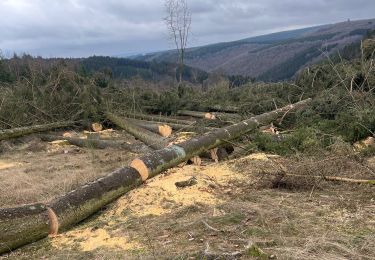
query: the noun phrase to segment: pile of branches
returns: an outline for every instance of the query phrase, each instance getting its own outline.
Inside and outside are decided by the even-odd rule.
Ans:
[[[79,118],[96,118],[99,116],[98,109],[100,107],[101,99],[100,90],[89,79],[82,77],[62,63],[55,64],[46,69],[42,66],[46,65],[41,63],[39,67],[35,61],[32,63],[24,63],[15,65],[14,71],[21,71],[12,82],[0,82],[0,129],[4,129],[69,120],[75,120]]]

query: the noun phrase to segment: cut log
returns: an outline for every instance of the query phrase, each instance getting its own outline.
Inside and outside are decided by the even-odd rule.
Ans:
[[[173,128],[171,129],[178,130],[191,131],[202,132],[206,132],[214,130],[219,128],[211,127],[200,126],[195,124],[185,125],[169,123],[167,124]]]
[[[228,122],[238,122],[241,120],[241,116],[237,115],[238,114],[233,114],[221,112],[217,112],[213,113],[207,112],[191,111],[185,110],[179,110],[177,113],[180,115],[192,116],[192,117],[208,119],[209,120],[213,120],[217,119],[221,121]]]
[[[49,235],[55,235],[57,230],[65,230],[71,226],[80,222],[98,211],[104,206],[110,203],[119,197],[142,183],[140,175],[137,171],[129,167],[125,167],[114,172],[104,177],[80,187],[54,200],[47,205],[41,204],[35,204],[7,209],[0,209],[0,228],[1,232],[0,239],[0,254],[14,249],[21,246],[38,240]]]
[[[171,123],[167,123],[168,126],[172,127],[173,130],[186,130],[200,132],[206,132],[211,131],[216,129],[218,128],[212,127],[207,127],[196,125],[196,123],[191,123],[191,121],[187,121],[190,123],[188,124],[181,124]],[[139,126],[147,129],[148,128],[142,126],[148,125],[152,125],[155,129],[158,127],[154,127],[161,124],[161,122],[151,121],[136,119],[130,118],[124,118],[131,121]],[[152,131],[149,129],[148,129],[148,130]]]
[[[109,140],[91,139],[90,138],[86,139],[77,138],[71,137],[58,136],[54,135],[48,135],[44,134],[38,136],[42,139],[40,140],[51,142],[59,140],[65,140],[71,144],[80,147],[93,148],[100,149],[104,149],[108,147],[119,149],[121,149],[134,152],[138,152],[142,149],[133,144],[129,144],[124,141],[113,141]]]
[[[92,123],[91,125],[91,129],[95,132],[99,132],[103,130],[103,128],[102,124],[95,122],[97,123]]]
[[[130,167],[126,167],[113,172],[110,174],[80,187],[60,197],[45,205],[41,204],[37,204],[19,207],[11,209],[0,209],[0,253],[6,252],[28,243],[35,241],[50,234],[55,235],[57,230],[64,230],[80,222],[98,211],[103,207],[130,190],[138,186],[145,180],[158,174],[165,170],[175,166],[203,152],[221,145],[226,139],[230,140],[236,138],[245,133],[255,129],[260,125],[270,123],[289,110],[302,107],[307,104],[310,100],[305,100],[290,106],[257,116],[250,119],[234,125],[208,133],[198,138],[193,138],[180,144],[167,147],[151,153],[133,161]],[[109,113],[109,116],[112,120],[118,122],[117,118]]]
[[[160,125],[158,128],[159,132],[160,135],[164,137],[169,137],[172,133],[172,128],[169,126],[165,124],[164,125]]]
[[[109,120],[129,133],[147,145],[154,149],[161,149],[167,146],[168,146],[169,142],[165,139],[162,138],[158,135],[146,129],[140,127],[136,125],[129,120],[124,119],[117,116],[111,113],[107,113],[106,115]]]
[[[202,118],[210,120],[215,120],[216,118],[215,114],[207,112],[194,111],[184,110],[181,110],[177,111],[177,114],[180,115],[190,116],[198,118]]]
[[[172,127],[166,124],[139,120],[133,119],[128,119],[128,118],[125,120],[129,120],[134,124],[138,126],[153,132],[156,133],[157,133],[164,137],[169,137],[172,133]]]
[[[291,105],[260,115],[251,118],[242,122],[204,134],[200,137],[194,138],[178,144],[167,147],[143,156],[132,161],[131,166],[139,172],[144,180],[152,177],[191,158],[211,149],[226,143],[225,141],[237,138],[246,133],[254,130],[261,125],[270,123],[292,110],[306,106],[312,99],[308,99]]]
[[[14,208],[0,209],[0,228],[1,232],[0,239],[0,254],[21,246],[38,240],[45,237],[49,234],[50,223],[46,204],[37,204],[27,205]]]
[[[26,127],[14,128],[12,129],[0,130],[0,141],[3,140],[20,137],[26,135],[35,133],[40,132],[49,131],[54,129],[67,127],[74,126],[76,122],[72,121],[66,121],[62,122],[59,122],[41,125],[37,125]]]
[[[127,112],[123,114],[125,115],[125,116],[132,119],[136,119],[152,121],[166,123],[171,123],[183,125],[188,125],[196,123],[194,122],[196,121],[182,120],[176,119],[163,116],[153,115],[139,114]]]

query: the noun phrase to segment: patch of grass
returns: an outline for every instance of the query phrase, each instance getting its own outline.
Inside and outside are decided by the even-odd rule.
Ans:
[[[265,260],[269,259],[269,255],[264,252],[260,248],[255,245],[252,245],[250,248],[245,251],[245,255],[251,256],[261,260]]]
[[[266,230],[262,228],[256,227],[250,227],[246,229],[243,233],[244,234],[251,237],[262,237],[270,233]]]
[[[242,213],[231,213],[223,216],[219,216],[210,218],[212,221],[218,224],[224,225],[228,225],[239,224],[244,220],[246,216]]]

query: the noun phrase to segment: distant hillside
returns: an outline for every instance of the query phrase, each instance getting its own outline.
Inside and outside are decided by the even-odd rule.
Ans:
[[[101,80],[116,79],[130,79],[136,77],[155,82],[163,80],[175,81],[177,65],[169,62],[143,61],[121,58],[99,56],[95,56],[87,58],[56,58],[46,59],[39,57],[33,57],[29,55],[24,55],[21,57],[15,56],[10,59],[0,60],[0,82],[14,82],[20,77],[28,77],[36,67],[39,70],[48,71],[52,68],[61,66],[66,67],[70,70],[74,70],[84,76],[94,76]],[[184,80],[194,83],[202,83],[208,76],[207,72],[187,66],[185,69]]]
[[[283,80],[291,78],[302,68],[308,65],[318,62],[328,55],[335,53],[349,45],[360,41],[367,32],[375,29],[375,18],[370,20],[350,21],[295,30],[276,33],[244,39],[237,41],[220,43],[197,47],[188,49],[186,53],[186,63],[191,66],[199,68],[208,72],[222,72],[228,75],[241,75],[256,78],[260,80],[272,81]],[[135,59],[146,61],[176,61],[177,56],[175,51],[165,51],[144,55],[136,56]]]
[[[85,59],[80,59],[80,65],[83,66],[84,70],[90,73],[100,72],[103,71],[112,75],[113,78],[120,79],[127,79],[138,76],[146,80],[151,80],[156,81],[167,78],[173,79],[176,75],[176,66],[174,63],[161,61],[160,62],[152,61],[144,61],[121,58],[97,56],[93,56]],[[199,82],[200,83],[208,77],[207,73],[199,69],[189,67],[185,67],[184,80],[195,83]]]

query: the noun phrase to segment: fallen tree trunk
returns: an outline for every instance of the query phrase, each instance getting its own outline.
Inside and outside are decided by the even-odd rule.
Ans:
[[[54,129],[68,127],[72,126],[77,122],[71,121],[66,121],[62,122],[59,122],[41,125],[37,125],[26,127],[14,128],[12,129],[0,130],[0,141],[3,140],[20,137],[25,135],[52,130]]]
[[[127,112],[125,112],[124,115],[129,118],[134,119],[146,120],[151,121],[167,123],[172,123],[177,124],[188,125],[196,123],[194,122],[196,121],[182,120],[176,119],[163,116],[149,115],[143,114],[139,114]]]
[[[27,205],[14,208],[0,209],[0,228],[1,232],[0,239],[0,254],[11,250],[21,246],[41,239],[47,236],[50,228],[48,215],[47,206],[43,204],[37,204]]]
[[[214,148],[224,143],[225,140],[235,139],[245,133],[255,129],[260,125],[270,123],[289,110],[302,107],[307,104],[310,100],[305,100],[290,106],[257,116],[250,119],[234,125],[208,133],[198,138],[194,138],[179,144],[170,146],[163,149],[152,152],[132,162],[130,167],[126,167],[115,171],[108,175],[80,187],[54,200],[46,205],[42,204],[36,204],[7,209],[0,209],[0,228],[1,232],[0,241],[0,254],[9,251],[26,244],[37,240],[49,234],[53,236],[57,234],[59,230],[64,230],[80,222],[93,214],[112,201],[139,185],[148,178],[152,177],[161,172],[193,157],[209,149]],[[117,122],[117,118],[110,114],[108,116]]]
[[[184,124],[168,123],[168,126],[172,127],[173,130],[180,130],[199,131],[204,131],[206,132],[211,131],[216,129],[218,128],[211,127],[207,127],[196,125],[195,123],[193,124],[187,124],[189,125]],[[139,126],[142,127],[142,125],[147,125],[145,124],[156,126],[161,124],[159,122],[142,120],[137,119],[125,118],[133,122],[139,123]]]
[[[0,239],[0,254],[10,251],[26,244],[34,242],[49,235],[54,237],[60,230],[65,230],[71,226],[76,224],[100,210],[104,206],[110,203],[130,190],[143,183],[139,173],[134,169],[130,167],[126,167],[115,171],[104,177],[80,187],[58,198],[47,204],[34,204],[22,206],[14,208],[0,209],[0,228],[1,232]]]
[[[108,147],[127,150],[130,151],[135,152],[139,152],[141,148],[137,149],[136,150],[136,145],[126,143],[125,141],[113,141],[109,140],[91,139],[90,138],[86,139],[77,138],[71,137],[64,137],[62,136],[50,135],[43,134],[38,136],[44,141],[52,142],[53,141],[61,140],[65,140],[69,142],[70,144],[75,145],[79,147],[83,147],[100,149],[104,149]]]
[[[124,119],[117,116],[111,113],[106,113],[106,117],[112,122],[132,135],[149,146],[154,149],[161,149],[169,145],[169,143],[166,139],[162,138],[158,135],[146,129],[140,127],[136,125],[129,120]]]
[[[125,120],[128,120],[132,122],[134,124],[138,126],[153,132],[159,134],[164,137],[169,137],[172,133],[172,127],[166,124],[152,122],[134,119],[130,119],[128,118]]]
[[[215,120],[216,118],[215,114],[207,112],[194,111],[184,110],[181,110],[177,111],[177,114],[180,115],[190,116],[198,118],[202,118],[210,120]]]
[[[242,135],[255,129],[261,125],[270,123],[291,110],[303,107],[311,101],[311,98],[291,105],[260,115],[251,118],[236,124],[223,128],[207,133],[197,138],[193,138],[184,142],[174,145],[165,148],[145,155],[132,161],[131,166],[138,170],[144,180],[154,176],[165,170],[175,166],[189,159],[213,148],[220,146],[227,140],[231,140],[239,137]]]
[[[212,113],[208,112],[192,111],[184,110],[180,110],[176,112],[178,113],[176,114],[190,116],[198,118],[202,118],[210,120],[219,120],[225,122],[231,122],[231,123],[240,121],[242,117],[237,114],[233,114],[221,112],[216,112]]]
[[[215,151],[205,152],[199,155],[202,157],[206,158],[210,158],[216,161],[220,161],[224,159],[229,155],[227,154],[233,152],[233,147],[229,147],[228,145],[226,146],[220,147],[216,150]],[[124,120],[130,121],[136,125],[140,126],[140,127],[149,125],[153,125],[147,121],[143,121],[134,119],[126,119]],[[148,146],[152,147],[155,142],[157,142],[156,138],[149,138],[145,139],[144,137],[143,142]],[[170,145],[169,141],[168,143],[161,143],[159,147],[154,147],[154,149],[160,149],[165,147]],[[154,123],[156,127],[160,124]],[[184,126],[185,128],[189,128],[191,126]],[[200,127],[196,126],[197,130],[198,129]],[[122,120],[119,118],[117,118],[117,120]],[[160,147],[163,145],[165,145],[164,147]]]

